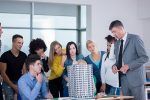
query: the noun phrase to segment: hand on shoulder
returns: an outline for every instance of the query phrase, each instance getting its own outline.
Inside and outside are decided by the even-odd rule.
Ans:
[[[63,61],[64,63],[67,58],[66,54],[65,56],[64,54],[62,57],[62,63]]]
[[[86,61],[82,60],[78,60],[78,64],[87,64]]]
[[[64,55],[62,57],[61,66],[64,66],[64,62],[66,61],[67,57],[68,56]]]

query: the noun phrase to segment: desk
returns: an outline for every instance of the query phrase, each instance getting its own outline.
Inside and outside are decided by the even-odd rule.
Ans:
[[[134,98],[133,96],[118,96],[115,98],[111,96],[112,97],[108,96],[105,96],[107,97],[96,99],[80,99],[74,98],[74,99],[67,97],[62,98],[48,99],[46,100],[130,100]]]
[[[144,85],[150,85],[150,82],[145,82]]]
[[[113,97],[109,97],[96,99],[99,100],[130,100],[134,98],[133,96],[119,96],[115,98]]]
[[[150,82],[146,82],[144,83],[145,87],[145,94],[146,100],[148,100],[148,93],[150,93]],[[146,66],[145,69],[146,67],[146,75],[149,81],[150,78],[150,66]]]

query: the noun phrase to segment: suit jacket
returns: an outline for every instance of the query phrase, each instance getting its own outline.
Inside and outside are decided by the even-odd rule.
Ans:
[[[149,58],[148,57],[145,50],[143,41],[142,41],[138,35],[130,34],[128,32],[126,42],[123,49],[123,56],[122,54],[123,63],[128,65],[129,67],[129,69],[126,74],[127,80],[129,82],[130,86],[134,87],[138,86],[143,85],[145,80],[144,81],[145,77],[144,76],[145,72],[144,74],[144,69],[143,64],[147,62]],[[116,56],[116,67],[118,64],[118,59],[120,44],[121,42],[118,40],[115,44],[115,48],[114,52]]]

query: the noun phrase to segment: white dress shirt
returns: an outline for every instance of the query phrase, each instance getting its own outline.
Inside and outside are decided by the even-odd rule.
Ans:
[[[123,43],[123,49],[124,51],[124,47],[126,42],[127,37],[127,33],[126,32],[123,38],[122,37]]]
[[[105,59],[107,55],[107,54],[106,52],[103,56],[101,70],[101,77],[102,83],[105,83],[114,87],[119,87],[118,73],[114,74],[112,71],[112,67],[115,63],[116,61],[114,53],[114,44],[112,44],[111,47],[110,53],[108,58],[105,60]]]

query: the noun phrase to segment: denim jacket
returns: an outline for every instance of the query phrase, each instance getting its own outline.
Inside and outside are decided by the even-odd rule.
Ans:
[[[68,77],[67,68],[67,66],[69,66],[73,64],[73,60],[71,58],[67,58],[65,62],[64,61],[64,66],[65,68],[62,76],[63,78],[63,84],[65,85],[67,83],[64,78],[67,77]],[[84,59],[83,55],[80,54],[76,56],[76,61],[83,59]]]

